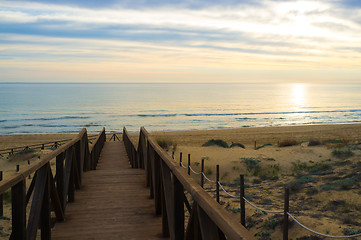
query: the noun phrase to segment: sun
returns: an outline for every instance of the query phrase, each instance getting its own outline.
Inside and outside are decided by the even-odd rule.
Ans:
[[[296,83],[291,85],[291,95],[290,99],[293,104],[297,107],[301,107],[305,105],[306,97],[306,84]]]

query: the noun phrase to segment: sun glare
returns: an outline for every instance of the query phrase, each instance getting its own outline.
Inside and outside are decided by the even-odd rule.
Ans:
[[[296,83],[298,84],[292,84],[291,87],[291,100],[293,104],[297,107],[301,107],[305,105],[306,84],[300,84]]]

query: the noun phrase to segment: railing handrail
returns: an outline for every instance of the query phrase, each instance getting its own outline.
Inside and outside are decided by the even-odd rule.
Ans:
[[[89,150],[91,152],[95,145],[99,140],[102,136],[103,132],[105,133],[105,127],[103,127],[102,132],[101,130],[100,134],[97,135],[93,143],[91,145],[90,143]],[[89,140],[89,137],[88,138]]]
[[[140,132],[140,138],[143,136],[148,143],[154,150],[158,155],[161,160],[166,164],[172,173],[178,180],[184,188],[190,193],[194,200],[204,211],[209,217],[229,239],[255,239],[240,223],[236,222],[224,208],[220,205],[200,186],[189,176],[185,173],[181,168],[157,143],[151,136],[144,127],[141,127]],[[128,133],[124,127],[124,137],[129,139]],[[130,141],[133,146],[134,148],[134,143]],[[138,148],[139,151],[139,145]]]
[[[134,141],[129,137],[129,134],[125,127],[124,126],[123,131],[124,136],[126,136],[129,140],[135,149],[136,149],[136,145]]]
[[[82,139],[82,138],[87,132],[86,128],[83,128],[76,137],[59,148],[50,153],[43,156],[42,156],[41,160],[31,165],[27,168],[20,171],[7,179],[4,179],[4,180],[0,182],[0,194],[4,193],[7,190],[14,186],[21,181],[22,181],[31,174],[35,172],[57,156],[64,152],[71,146]],[[105,129],[103,128],[97,139],[99,138],[99,137]]]

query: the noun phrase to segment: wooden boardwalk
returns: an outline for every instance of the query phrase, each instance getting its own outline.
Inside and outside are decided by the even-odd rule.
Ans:
[[[149,198],[149,189],[145,187],[145,171],[141,169],[132,169],[129,164],[123,142],[106,142],[100,156],[97,168],[97,170],[86,172],[83,177],[81,189],[75,192],[75,202],[67,205],[65,222],[58,222],[52,230],[52,239],[128,239],[161,239],[162,229],[161,217],[155,215],[154,200]]]

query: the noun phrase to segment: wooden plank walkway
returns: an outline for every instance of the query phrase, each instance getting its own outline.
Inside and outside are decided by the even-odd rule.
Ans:
[[[83,181],[81,189],[75,192],[75,202],[67,204],[66,215],[66,221],[61,223],[57,223],[52,231],[52,239],[128,239],[166,239],[161,237],[162,230],[161,217],[155,216],[154,200],[149,198],[149,189],[145,187],[145,171],[140,169],[131,169],[123,142],[106,142],[100,156],[97,170],[86,172],[83,177]]]

